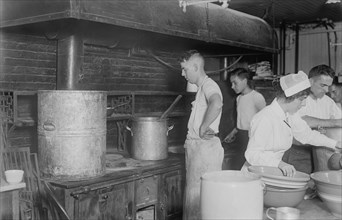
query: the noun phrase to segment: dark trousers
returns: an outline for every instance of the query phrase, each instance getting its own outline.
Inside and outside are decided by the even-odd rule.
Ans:
[[[312,173],[313,169],[313,163],[312,148],[311,146],[303,145],[292,145],[290,149],[285,152],[282,159],[285,162],[294,166],[296,170],[309,174]]]
[[[235,170],[240,170],[245,162],[246,160],[244,154],[246,150],[248,143],[249,138],[248,135],[248,131],[238,129],[235,140],[231,143],[227,144],[228,143],[222,143],[225,149],[224,169]]]

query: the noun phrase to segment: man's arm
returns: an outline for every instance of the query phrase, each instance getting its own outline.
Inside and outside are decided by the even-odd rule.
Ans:
[[[218,95],[217,93],[210,96],[208,102],[208,107],[203,119],[202,123],[200,127],[199,134],[201,138],[204,138],[205,134],[210,130],[209,125],[213,123],[218,116],[221,111],[222,105],[222,100],[219,94]]]
[[[313,128],[324,127],[342,127],[342,119],[321,119],[309,116],[303,116],[302,118],[309,126],[309,127]]]

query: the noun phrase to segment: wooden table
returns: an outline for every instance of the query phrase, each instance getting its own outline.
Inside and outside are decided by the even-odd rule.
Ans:
[[[341,220],[341,218],[339,218],[331,214],[327,207],[325,205],[320,199],[316,197],[316,198],[309,200],[303,200],[296,208],[300,209],[301,214],[300,216],[300,220]],[[268,219],[265,214],[267,208],[264,208],[264,220],[269,220]]]
[[[16,184],[8,184],[5,180],[1,179],[0,182],[0,219],[4,220],[8,219],[19,220],[19,190],[26,187],[26,184],[23,182]]]

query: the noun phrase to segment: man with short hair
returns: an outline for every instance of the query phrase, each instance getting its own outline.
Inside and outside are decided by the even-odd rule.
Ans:
[[[333,81],[335,75],[335,71],[327,65],[319,65],[312,68],[309,73],[309,78],[311,85],[310,90],[310,94],[306,99],[306,105],[299,110],[298,113],[306,122],[311,128],[319,130],[323,127],[342,127],[342,116],[341,111],[333,100],[329,97],[326,94]],[[294,166],[297,170],[308,173],[312,172],[314,166],[314,171],[319,171],[328,170],[328,160],[333,152],[323,148],[316,148],[311,152],[311,147],[299,146],[300,142],[292,146],[290,150],[286,152],[283,159]]]
[[[340,109],[342,109],[342,83],[338,82],[338,77],[335,77],[333,81],[333,83],[329,89],[330,96],[335,102]]]
[[[208,171],[217,171],[222,169],[222,165],[224,154],[220,139],[217,136],[222,110],[222,95],[219,86],[211,79],[207,75],[204,69],[205,62],[203,56],[196,50],[187,51],[182,58],[181,56],[180,63],[182,70],[182,74],[189,83],[195,84],[198,88],[195,99],[192,103],[192,108],[190,117],[188,123],[188,131],[186,140],[184,146],[185,150],[186,170],[186,183],[184,197],[184,201],[183,220],[196,220],[201,219],[200,210],[200,190],[201,176]]]
[[[304,72],[299,71],[299,73],[287,75],[280,78],[280,84],[278,88],[276,97],[272,103],[256,114],[251,121],[250,136],[247,149],[245,153],[246,161],[242,170],[246,170],[250,165],[259,166],[268,166],[277,167],[282,171],[285,176],[293,176],[297,169],[292,165],[282,159],[284,152],[292,146],[293,137],[297,139],[302,143],[306,143],[311,144],[310,147],[317,146],[324,146],[334,151],[341,148],[341,142],[329,138],[311,129],[303,119],[296,114],[302,107],[305,107],[305,100],[309,93],[310,83],[307,76]]]

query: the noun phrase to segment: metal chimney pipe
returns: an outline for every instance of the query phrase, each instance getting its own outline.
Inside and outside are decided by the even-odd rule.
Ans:
[[[79,75],[82,71],[83,51],[83,40],[80,34],[74,34],[73,35],[67,36],[62,39],[58,39],[58,45],[57,74],[57,90],[75,90],[80,89],[78,85]]]
[[[220,76],[220,80],[225,81],[227,80],[228,76],[228,70],[223,70],[225,71],[221,72]],[[228,59],[229,58],[225,57],[223,59],[223,68],[227,68],[228,66]]]

